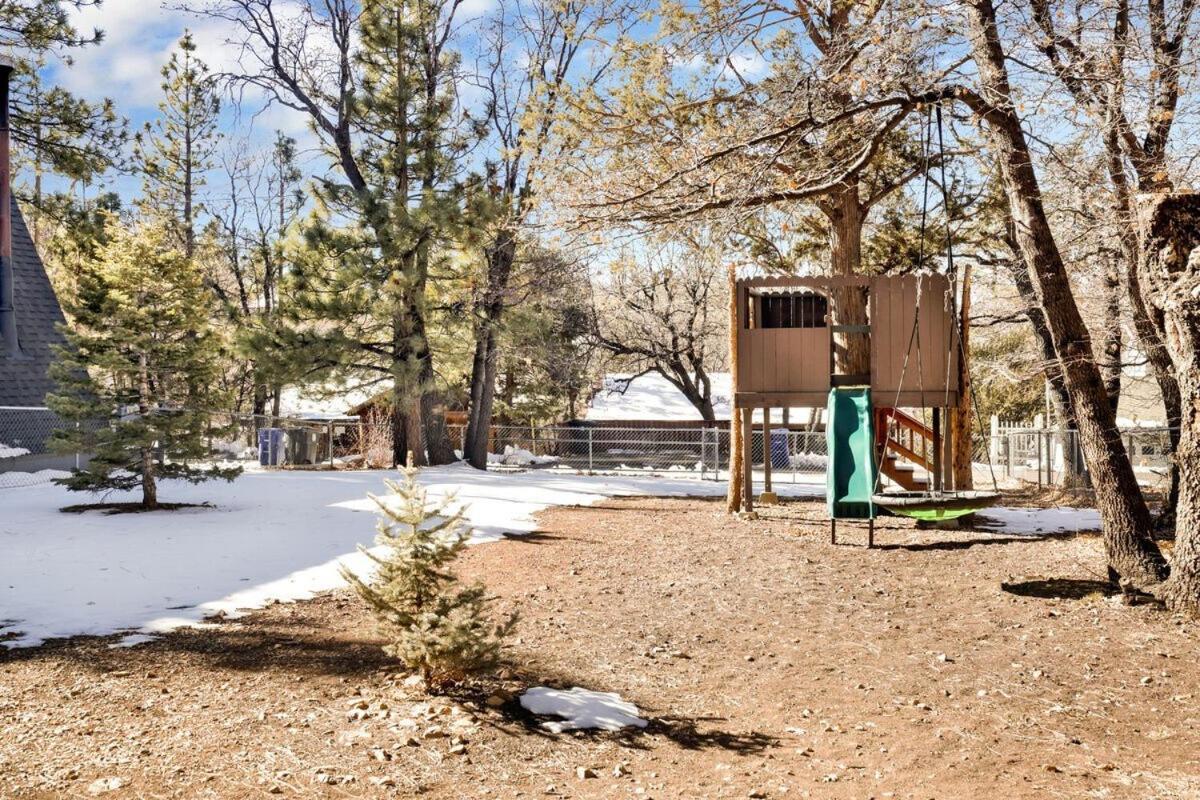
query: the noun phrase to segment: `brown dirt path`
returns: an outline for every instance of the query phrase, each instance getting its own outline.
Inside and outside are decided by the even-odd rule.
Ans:
[[[486,578],[500,609],[522,612],[505,688],[541,683],[620,692],[653,720],[646,732],[550,736],[515,705],[489,709],[482,693],[429,704],[396,675],[375,645],[369,618],[356,600],[339,593],[296,605],[277,605],[235,621],[178,633],[135,649],[109,649],[110,640],[83,639],[0,655],[0,797],[239,797],[302,797],[865,798],[1060,797],[1135,798],[1200,796],[1200,676],[1195,625],[1150,606],[1126,606],[1097,584],[1100,543],[1092,535],[1029,539],[970,532],[917,531],[906,521],[883,521],[876,549],[829,545],[820,503],[794,503],[769,509],[758,522],[732,520],[717,503],[643,498],[543,513],[539,534],[470,549],[463,573]]]

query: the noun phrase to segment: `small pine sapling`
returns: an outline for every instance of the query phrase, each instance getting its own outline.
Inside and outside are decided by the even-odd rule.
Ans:
[[[421,675],[428,690],[439,690],[497,667],[504,640],[516,622],[516,615],[497,625],[490,617],[485,587],[480,582],[464,587],[448,567],[466,546],[471,531],[463,524],[462,509],[453,507],[453,498],[430,504],[425,490],[417,481],[417,468],[401,467],[402,481],[385,481],[391,494],[383,498],[370,495],[381,511],[375,543],[384,550],[379,555],[360,545],[359,550],[378,567],[374,577],[365,581],[343,564],[340,573],[368,604],[387,640],[384,651],[402,662],[409,669]]]

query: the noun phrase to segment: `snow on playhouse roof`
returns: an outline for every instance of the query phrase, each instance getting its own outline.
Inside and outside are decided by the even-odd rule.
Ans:
[[[634,377],[627,373],[610,373],[604,377],[603,385],[590,402],[584,418],[589,421],[699,421],[703,419],[700,413],[681,392],[662,376],[654,373]],[[719,420],[729,420],[732,403],[731,373],[727,372],[709,373],[712,391],[714,416]],[[810,409],[796,408],[789,411],[789,421],[804,424],[810,419]],[[773,419],[780,420],[780,410],[774,410]]]

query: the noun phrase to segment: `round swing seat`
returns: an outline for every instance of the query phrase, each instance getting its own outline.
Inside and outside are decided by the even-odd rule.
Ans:
[[[952,520],[993,505],[999,497],[999,493],[977,490],[932,492],[926,491],[885,492],[872,495],[871,500],[873,504],[895,514],[925,521]]]

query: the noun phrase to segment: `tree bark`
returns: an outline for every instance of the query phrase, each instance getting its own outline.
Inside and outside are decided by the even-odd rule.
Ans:
[[[487,255],[487,286],[475,305],[475,350],[472,365],[468,424],[464,444],[464,458],[477,469],[486,469],[489,438],[495,395],[499,330],[504,308],[504,296],[516,257],[516,240],[514,232],[504,228]]]
[[[970,262],[966,262],[963,271],[959,326],[960,336],[958,369],[959,387],[958,399],[951,418],[953,464],[952,465],[953,485],[955,490],[973,490],[973,427],[971,386],[968,367],[969,351],[971,288],[971,271]]]
[[[727,512],[733,514],[740,510],[743,497],[743,466],[744,452],[740,411],[736,405],[736,397],[738,389],[738,379],[737,332],[739,327],[738,310],[738,296],[736,284],[736,267],[730,266],[728,270],[729,314],[729,364],[731,372],[731,385],[730,442],[729,474],[727,488]]]
[[[423,423],[423,435],[428,464],[436,466],[453,463],[457,460],[445,421],[445,407],[443,395],[436,387],[431,353],[423,363],[422,382],[423,390],[420,403]]]
[[[1200,372],[1200,193],[1143,195],[1138,209],[1142,244],[1138,272],[1151,312],[1163,315],[1165,349],[1172,362],[1184,408],[1175,457],[1180,468],[1175,548],[1172,552],[1172,570],[1159,595],[1170,607],[1194,614],[1200,613],[1200,467]]]
[[[153,509],[158,508],[157,490],[155,478],[155,465],[153,447],[144,445],[140,450],[141,466],[142,508]],[[151,413],[150,402],[150,380],[147,356],[143,352],[139,358],[139,414],[143,420]]]
[[[981,94],[963,98],[983,119],[1002,176],[1019,249],[1030,268],[1071,400],[1081,441],[1091,474],[1102,519],[1110,574],[1143,589],[1152,589],[1167,575],[1166,562],[1151,536],[1152,522],[1116,424],[1092,350],[1090,338],[1075,301],[1064,264],[1047,217],[1027,141],[1013,103],[1003,47],[1000,40],[992,0],[969,0],[967,6],[973,60],[978,68]]]
[[[1162,397],[1172,459],[1169,471],[1169,490],[1167,499],[1156,521],[1158,530],[1174,529],[1179,485],[1178,461],[1174,455],[1178,444],[1181,415],[1180,389],[1173,370],[1173,366],[1164,344],[1164,325],[1162,316],[1149,308],[1143,294],[1138,266],[1141,256],[1133,198],[1124,166],[1124,154],[1115,128],[1110,127],[1106,134],[1107,167],[1116,198],[1116,212],[1121,222],[1118,235],[1124,266],[1132,319],[1140,350],[1149,362]],[[1145,164],[1142,160],[1135,160],[1135,164],[1141,164],[1139,183],[1152,184],[1156,175],[1165,175],[1165,164]]]
[[[1110,254],[1110,263],[1103,277],[1103,285],[1105,296],[1105,319],[1104,332],[1101,343],[1102,357],[1102,376],[1106,395],[1114,415],[1118,413],[1122,382],[1123,341],[1121,323],[1121,307],[1122,283],[1119,265],[1116,258]]]
[[[855,179],[845,183],[829,196],[823,207],[830,223],[831,271],[834,276],[853,276],[860,273],[862,233],[865,215],[859,196],[859,182]],[[867,335],[860,333],[835,333],[833,337],[835,374],[843,376],[870,376],[870,341]],[[833,325],[865,325],[867,321],[867,297],[865,287],[845,287],[832,290],[830,307]]]

